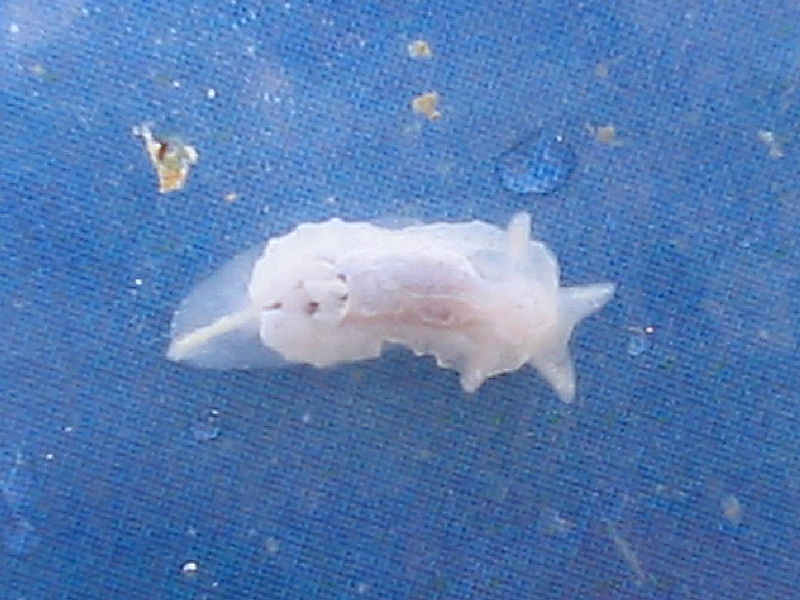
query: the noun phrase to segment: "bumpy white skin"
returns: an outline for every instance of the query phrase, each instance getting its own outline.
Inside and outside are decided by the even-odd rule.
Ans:
[[[539,371],[566,403],[575,396],[575,374],[567,343],[577,322],[601,308],[613,295],[614,285],[607,283],[568,288],[560,287],[557,261],[544,244],[529,239],[530,217],[522,212],[513,218],[507,231],[482,222],[443,223],[388,229],[368,223],[333,221],[303,224],[289,234],[269,241],[260,256],[242,254],[194,290],[176,313],[168,357],[211,368],[247,368],[278,365],[282,360],[324,367],[339,363],[378,357],[386,343],[401,344],[419,355],[434,355],[439,366],[458,370],[462,387],[471,393],[490,376],[519,369],[527,361]]]

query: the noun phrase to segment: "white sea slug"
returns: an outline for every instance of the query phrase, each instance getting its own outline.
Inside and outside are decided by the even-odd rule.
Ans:
[[[388,229],[368,222],[346,222],[336,218],[322,223],[303,223],[291,232],[237,256],[192,291],[175,313],[167,358],[207,368],[236,369],[268,367],[291,363],[304,363],[320,367],[379,357],[385,345],[399,344],[419,355],[433,355],[440,367],[458,370],[463,390],[473,392],[489,377],[516,370],[528,362],[545,378],[565,403],[575,397],[575,372],[568,345],[574,326],[607,303],[615,291],[611,282],[561,288],[557,260],[542,242],[530,240],[530,215],[519,212],[505,230],[483,222],[435,223]]]

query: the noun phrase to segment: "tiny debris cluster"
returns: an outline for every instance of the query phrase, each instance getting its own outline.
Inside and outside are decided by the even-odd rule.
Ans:
[[[411,101],[411,107],[414,113],[423,115],[430,120],[434,120],[438,119],[442,116],[438,108],[440,97],[437,91],[428,91],[415,96]],[[413,59],[431,59],[433,56],[433,52],[429,43],[422,39],[418,39],[411,42],[407,45],[408,56]]]
[[[133,135],[142,138],[147,153],[158,177],[160,194],[183,189],[191,167],[198,162],[198,153],[194,147],[184,143],[176,138],[161,138],[154,135],[147,123],[132,128]]]

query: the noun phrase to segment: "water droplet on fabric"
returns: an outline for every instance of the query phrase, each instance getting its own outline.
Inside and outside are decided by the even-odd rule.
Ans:
[[[565,184],[577,165],[577,158],[575,153],[562,136],[549,129],[542,129],[528,136],[498,158],[496,167],[503,186],[510,191],[521,194],[535,193],[540,194],[548,194],[554,192]]]
[[[627,352],[631,357],[635,357],[639,356],[648,350],[650,346],[650,342],[645,335],[639,334],[635,334],[629,339],[628,343]]]

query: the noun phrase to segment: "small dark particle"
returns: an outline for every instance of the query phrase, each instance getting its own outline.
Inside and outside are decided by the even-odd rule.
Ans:
[[[577,159],[573,150],[564,140],[562,136],[550,130],[545,129],[528,136],[498,158],[496,167],[503,186],[510,191],[520,194],[534,193],[539,194],[550,194],[564,185],[576,167]]]
[[[163,161],[166,155],[168,147],[168,143],[159,141],[158,143],[159,145],[157,156],[159,161]]]
[[[162,194],[182,189],[186,181],[191,166],[198,162],[198,154],[195,148],[176,139],[167,140],[156,137],[146,123],[132,128],[132,133],[136,136],[142,138],[151,163],[156,170],[159,183],[159,190]]]

